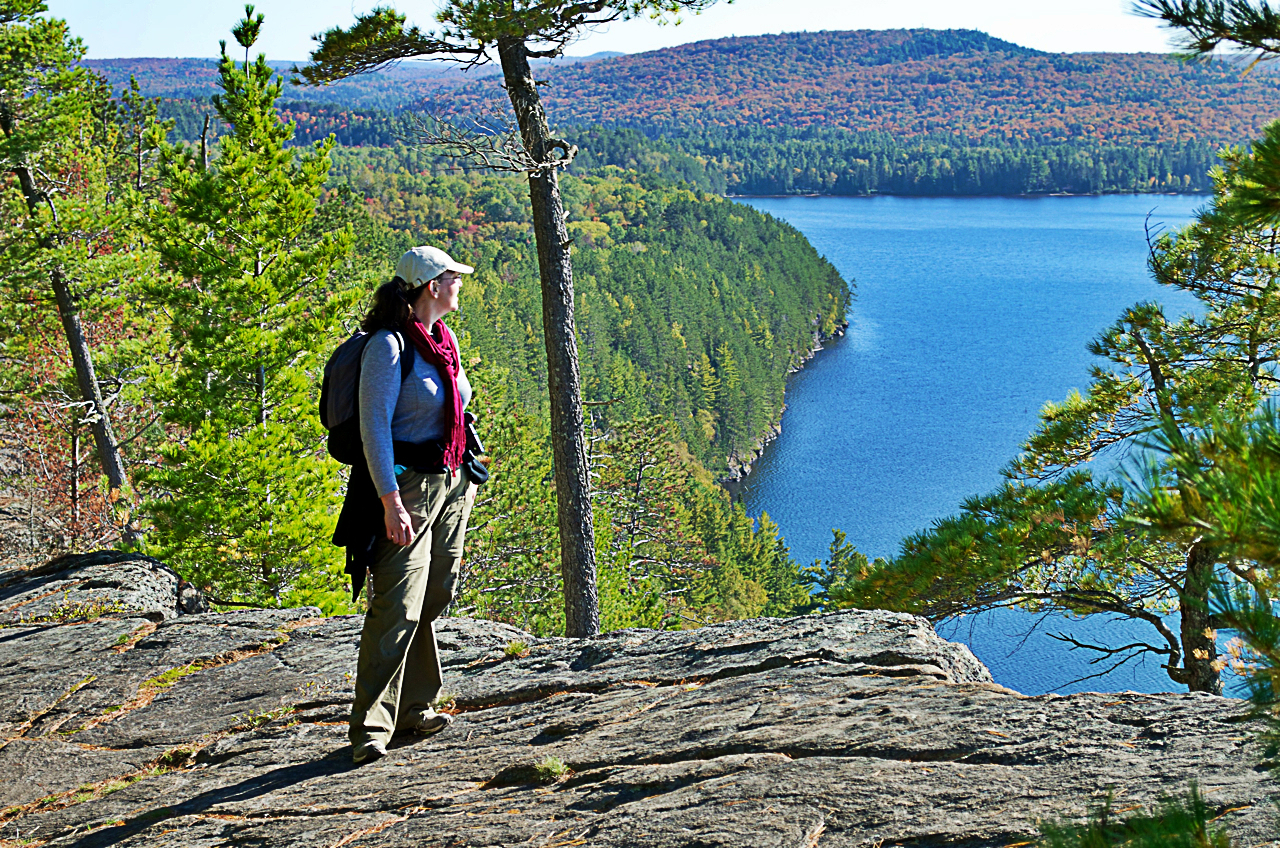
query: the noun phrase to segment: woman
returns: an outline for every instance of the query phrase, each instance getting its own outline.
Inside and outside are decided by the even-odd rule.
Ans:
[[[359,394],[360,430],[370,477],[382,506],[383,532],[369,550],[370,600],[362,632],[349,734],[356,764],[380,759],[395,732],[411,730],[424,736],[444,729],[452,718],[431,708],[443,684],[432,621],[451,603],[476,487],[459,469],[466,446],[463,412],[473,393],[459,358],[457,338],[441,319],[457,308],[462,275],[474,271],[435,247],[421,246],[404,253],[397,265],[395,278],[375,291],[372,308],[361,327],[371,335],[362,355]],[[404,374],[400,357],[413,357],[412,368]]]

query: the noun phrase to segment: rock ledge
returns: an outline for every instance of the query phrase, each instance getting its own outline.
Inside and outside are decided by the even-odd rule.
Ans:
[[[321,618],[314,609],[179,615],[177,581],[169,598],[121,600],[136,611],[72,623],[9,617],[0,629],[1,838],[52,846],[619,846],[730,846],[1009,845],[1033,837],[1038,819],[1081,816],[1109,793],[1127,804],[1152,802],[1196,779],[1244,845],[1275,837],[1274,782],[1253,766],[1258,754],[1240,701],[1201,695],[1090,694],[1028,698],[998,686],[965,647],[942,641],[922,618],[876,611],[736,622],[685,632],[622,631],[594,640],[538,639],[504,625],[461,618],[438,623],[457,720],[439,737],[396,740],[387,759],[354,769],[345,736],[359,618]],[[0,610],[34,606],[43,592],[81,585],[118,565],[162,575],[133,561],[93,562],[0,581]],[[508,656],[509,644],[525,642],[527,655]]]

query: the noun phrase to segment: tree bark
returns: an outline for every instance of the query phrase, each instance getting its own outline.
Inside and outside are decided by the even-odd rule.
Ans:
[[[551,423],[567,636],[580,638],[597,635],[600,628],[590,484],[574,318],[574,298],[570,246],[556,169],[550,166],[529,175],[531,204],[542,288],[544,334],[547,355]],[[526,150],[538,163],[549,162],[555,146],[529,65],[527,48],[522,38],[502,38],[498,43],[502,70]]]
[[[207,172],[208,168],[208,132],[210,125],[210,116],[206,114],[204,117],[203,126],[200,141],[200,163],[202,172]]]
[[[124,464],[110,419],[104,404],[94,368],[90,350],[68,282],[60,268],[51,272],[51,283],[71,355],[82,399],[89,405],[88,417],[102,467],[111,489],[121,492],[127,488],[128,482]]]
[[[50,274],[50,281],[71,355],[82,400],[89,406],[88,415],[100,462],[111,489],[122,493],[129,486],[124,464],[96,376],[89,347],[80,318],[78,308],[65,275],[61,268],[55,267]],[[36,187],[29,168],[21,166],[13,168],[30,214],[34,217],[46,196]],[[48,235],[40,238],[40,247],[50,249],[54,246]]]
[[[1213,549],[1202,543],[1195,543],[1188,554],[1186,575],[1183,588],[1180,594],[1181,636],[1183,647],[1183,667],[1180,681],[1191,691],[1222,694],[1222,686],[1218,671],[1213,664],[1217,658],[1216,640],[1209,634],[1213,634],[1213,617],[1209,609],[1208,602],[1215,561]]]

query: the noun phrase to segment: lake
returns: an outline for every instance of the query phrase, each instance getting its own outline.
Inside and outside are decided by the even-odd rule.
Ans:
[[[833,341],[790,380],[781,436],[768,447],[738,491],[752,516],[766,512],[779,524],[794,557],[803,563],[825,558],[834,527],[868,557],[895,555],[902,538],[956,512],[964,498],[993,490],[1002,480],[1000,472],[1036,425],[1041,405],[1088,386],[1088,342],[1137,301],[1159,300],[1170,315],[1193,310],[1194,299],[1154,284],[1146,270],[1147,229],[1175,228],[1188,222],[1207,197],[1117,194],[1098,197],[985,198],[748,198],[741,201],[794,225],[857,287],[846,337]],[[947,638],[968,644],[1001,684],[1025,693],[1129,690],[1152,692],[1179,690],[1153,660],[1073,685],[1070,681],[1099,671],[1082,652],[1070,652],[1049,633],[1066,632],[1086,640],[1123,638],[1129,632],[1150,638],[1151,629],[1128,622],[1053,617],[1026,637],[1031,614],[1001,610],[946,623],[938,630]]]

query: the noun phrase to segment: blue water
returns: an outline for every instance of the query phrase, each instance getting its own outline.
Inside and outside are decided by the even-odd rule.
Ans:
[[[1002,480],[999,473],[1036,425],[1041,405],[1089,385],[1087,343],[1136,301],[1158,300],[1170,315],[1193,310],[1194,300],[1154,284],[1147,271],[1147,228],[1175,228],[1188,222],[1205,197],[1137,196],[1014,198],[756,198],[743,201],[794,225],[857,287],[847,337],[834,341],[789,382],[781,436],[768,448],[740,489],[749,514],[767,513],[779,524],[794,557],[804,563],[825,558],[833,528],[842,528],[856,547],[870,557],[895,555],[903,538],[958,510],[963,499],[993,490]],[[1088,662],[1094,655],[1071,651],[1048,634],[1066,631],[1085,641],[1124,639],[1136,635],[1155,642],[1154,630],[1131,622],[1055,617],[1043,620],[1018,611],[999,611],[944,624],[941,633],[969,645],[1001,684],[1028,694],[1083,691],[1170,691],[1178,689],[1153,660],[1073,685],[1070,681],[1102,670]]]

